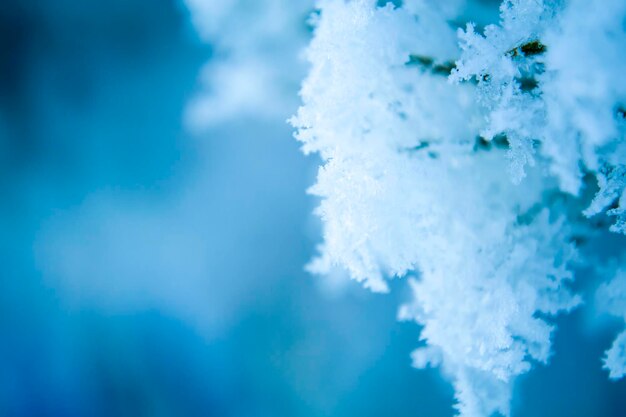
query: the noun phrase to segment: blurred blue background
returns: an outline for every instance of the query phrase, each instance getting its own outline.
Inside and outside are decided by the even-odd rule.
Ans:
[[[304,192],[313,181],[318,160],[302,156],[281,111],[259,119],[246,113],[191,134],[183,123],[186,104],[196,96],[202,66],[217,60],[213,46],[199,40],[185,6],[174,0],[43,1],[2,0],[0,10],[0,416],[452,416],[452,391],[436,370],[411,370],[409,352],[418,345],[419,327],[395,321],[397,306],[409,296],[403,282],[395,282],[391,295],[373,295],[352,283],[314,278],[302,271],[319,239],[318,224],[311,214],[316,202]],[[522,377],[514,397],[515,416],[626,416],[626,382],[609,383],[599,359],[619,327],[618,321],[592,327],[585,309],[559,320],[553,362]],[[297,105],[297,86],[293,86],[293,112]]]

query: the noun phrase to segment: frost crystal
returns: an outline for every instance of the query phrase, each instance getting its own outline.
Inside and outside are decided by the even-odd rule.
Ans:
[[[317,152],[324,160],[311,192],[322,199],[317,212],[324,222],[324,240],[318,257],[308,266],[311,271],[325,275],[338,266],[373,291],[388,291],[387,279],[410,275],[414,298],[400,309],[399,318],[420,323],[424,345],[412,354],[415,367],[440,366],[454,383],[461,416],[488,416],[497,411],[508,416],[512,384],[516,376],[528,371],[533,362],[546,363],[550,354],[551,316],[574,308],[581,300],[567,289],[577,255],[573,230],[584,218],[556,201],[580,195],[584,173],[596,178],[601,190],[584,214],[590,216],[604,212],[617,198],[624,199],[624,109],[626,84],[618,81],[626,71],[624,25],[626,5],[619,1],[606,2],[598,14],[596,2],[523,0],[504,1],[500,8],[500,22],[481,31],[471,23],[456,35],[451,23],[461,17],[465,2],[404,1],[400,7],[369,0],[320,0],[315,35],[306,53],[312,67],[301,89],[302,106],[291,120],[306,153]],[[606,363],[615,378],[623,375],[615,363],[624,358],[624,333],[608,354]],[[624,231],[624,221],[619,217],[613,231]],[[607,214],[621,215],[626,202]]]
[[[549,171],[558,179],[561,190],[578,196],[583,184],[582,178],[585,171],[596,175],[599,183],[606,183],[605,172],[622,169],[625,161],[624,136],[626,132],[624,105],[626,101],[626,83],[619,81],[626,71],[623,49],[626,44],[626,31],[623,22],[626,17],[626,3],[620,0],[603,2],[601,7],[595,2],[573,0],[565,3],[546,0],[512,0],[501,3],[501,24],[487,26],[483,35],[475,33],[474,26],[469,23],[466,30],[459,33],[463,52],[451,77],[455,81],[475,79],[478,85],[480,101],[487,111],[487,126],[481,133],[488,139],[504,133],[510,142],[511,171],[516,182],[524,177],[524,166],[535,162],[534,154],[538,152],[546,159]],[[585,214],[590,216],[599,213],[607,207],[596,202]],[[614,231],[624,231],[620,219]],[[612,181],[610,186],[615,190],[616,182]],[[621,210],[612,213],[620,216]]]
[[[626,322],[626,271],[620,269],[614,279],[608,283],[604,284],[598,289],[597,296],[598,300],[606,311],[611,314],[621,318]],[[626,375],[626,330],[623,330],[616,338],[611,347],[606,353],[604,360],[604,368],[608,370],[610,379],[618,379]]]

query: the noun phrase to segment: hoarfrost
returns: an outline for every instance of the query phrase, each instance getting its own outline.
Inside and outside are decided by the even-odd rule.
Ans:
[[[324,242],[308,269],[324,275],[339,267],[374,291],[387,292],[389,278],[409,276],[414,298],[400,309],[400,319],[417,321],[423,327],[421,338],[426,344],[412,354],[415,367],[440,366],[455,385],[459,413],[464,416],[488,416],[497,411],[508,416],[512,384],[517,376],[529,370],[534,362],[546,363],[550,355],[552,327],[549,317],[576,307],[582,299],[567,289],[578,254],[574,241],[584,219],[555,200],[581,196],[584,174],[596,179],[600,189],[584,215],[606,214],[619,216],[613,231],[625,231],[622,204],[606,212],[616,199],[624,200],[624,109],[626,85],[620,78],[626,71],[624,22],[626,5],[618,1],[603,2],[600,13],[596,2],[523,0],[504,1],[500,8],[500,21],[481,30],[469,22],[456,36],[452,21],[463,13],[464,2],[408,1],[399,6],[364,0],[321,0],[313,39],[306,53],[312,68],[301,89],[302,106],[291,120],[305,153],[318,153],[324,161],[311,192],[322,199],[317,212],[323,221]],[[623,359],[623,333],[605,361],[615,378],[623,375],[615,363]]]

